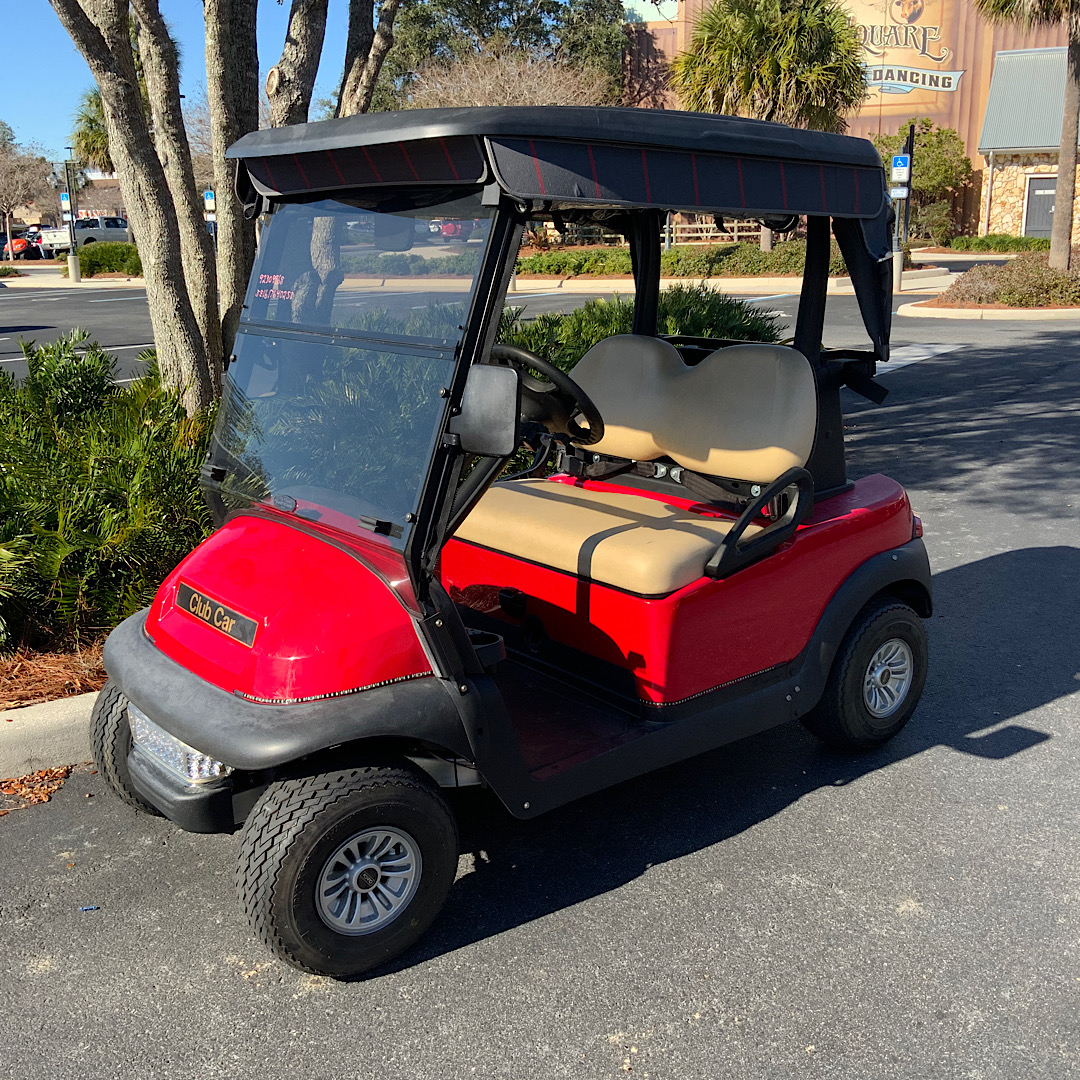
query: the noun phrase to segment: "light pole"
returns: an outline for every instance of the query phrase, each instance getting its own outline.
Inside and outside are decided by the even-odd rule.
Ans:
[[[69,203],[69,218],[68,222],[69,240],[69,251],[67,259],[69,281],[76,283],[81,282],[81,271],[78,257],[75,230],[75,218],[76,208],[71,169],[72,162],[71,157],[72,147],[64,147],[68,154],[64,163],[65,181]]]

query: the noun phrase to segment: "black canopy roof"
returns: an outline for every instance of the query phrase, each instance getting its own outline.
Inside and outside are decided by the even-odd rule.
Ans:
[[[228,150],[228,157],[243,159],[256,190],[268,196],[301,194],[345,188],[481,182],[494,177],[508,194],[560,207],[596,205],[690,209],[736,215],[811,214],[872,219],[880,215],[885,199],[884,175],[877,151],[865,140],[740,118],[697,113],[597,107],[509,107],[402,111],[370,114],[250,133]]]

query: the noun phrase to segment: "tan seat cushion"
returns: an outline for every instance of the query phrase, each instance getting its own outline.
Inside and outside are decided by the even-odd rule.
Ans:
[[[649,497],[586,489],[544,480],[524,480],[492,485],[456,532],[457,538],[647,597],[666,595],[702,577],[707,562],[734,522],[708,517],[668,505]]]
[[[805,357],[794,349],[777,345],[749,343],[720,348],[692,367],[685,364],[676,348],[664,340],[645,336],[621,335],[601,340],[583,356],[570,374],[595,403],[605,421],[605,436],[589,449],[615,457],[646,461],[666,456],[695,472],[758,483],[770,483],[790,468],[804,466],[811,453],[816,430],[817,404],[814,375]]]

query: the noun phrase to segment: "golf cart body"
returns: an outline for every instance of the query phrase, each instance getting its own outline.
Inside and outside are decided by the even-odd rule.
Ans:
[[[265,225],[203,480],[220,527],[164,581],[150,608],[125,621],[108,640],[105,664],[133,735],[112,767],[134,799],[193,831],[232,830],[281,785],[372,762],[395,762],[443,788],[484,783],[521,818],[825,707],[836,659],[873,612],[903,608],[914,622],[931,613],[929,571],[919,524],[900,485],[880,474],[852,481],[845,471],[841,387],[881,399],[874,368],[889,358],[891,207],[878,154],[863,140],[720,116],[601,108],[498,108],[376,114],[249,134],[233,147],[239,197]],[[659,334],[661,222],[671,210],[765,220],[781,231],[806,217],[807,259],[794,338],[789,346]],[[630,243],[635,291],[632,331],[596,343],[566,376],[525,351],[497,344],[504,301],[525,225],[540,219],[613,228]],[[913,710],[924,674],[913,631],[891,631],[857,677],[870,723],[852,743],[871,746],[896,732]],[[869,343],[863,352],[822,349],[831,233],[850,271]],[[454,239],[458,262],[440,277],[401,253],[435,232]],[[524,437],[537,452],[535,471],[499,480]],[[288,956],[313,970],[337,971],[332,963]]]

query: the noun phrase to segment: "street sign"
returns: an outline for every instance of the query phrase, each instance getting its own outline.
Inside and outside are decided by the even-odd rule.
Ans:
[[[62,192],[60,195],[61,208],[66,211],[70,209],[70,195],[66,192]]]
[[[215,192],[211,190],[203,191],[204,201],[204,210],[207,212],[213,212],[216,208]]]
[[[908,154],[901,154],[892,156],[891,181],[895,184],[902,184],[910,181],[911,173],[911,156]]]
[[[891,188],[889,193],[891,198],[895,201],[905,200],[909,198],[910,191],[907,186],[900,186]]]

